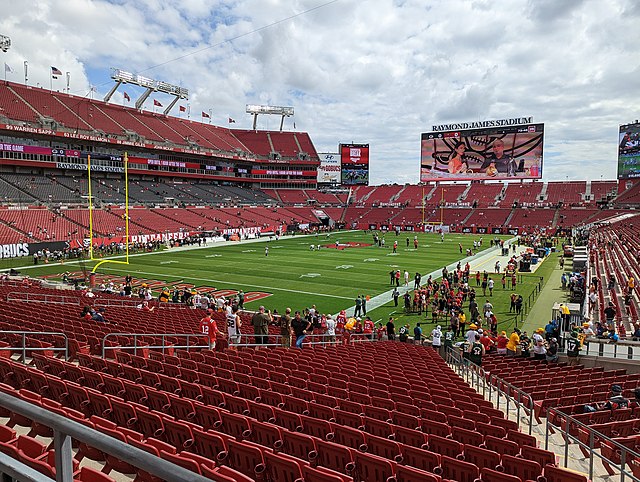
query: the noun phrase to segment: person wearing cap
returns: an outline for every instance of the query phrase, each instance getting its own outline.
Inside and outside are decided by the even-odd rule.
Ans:
[[[595,336],[595,333],[591,327],[591,325],[589,321],[585,321],[582,326],[582,332],[585,336],[585,338],[591,336]]]
[[[546,349],[543,337],[544,329],[539,327],[535,332],[532,337],[533,351],[534,355],[534,359],[540,360],[544,360],[546,357]]]
[[[507,345],[509,341],[509,340],[506,335],[506,331],[502,331],[498,337],[496,341],[496,347],[498,356],[499,355],[506,355],[507,353]]]
[[[485,353],[489,353],[493,348],[495,345],[494,341],[493,341],[489,335],[489,332],[487,331],[482,332],[482,330],[478,330],[479,334],[481,334],[480,340],[479,340],[482,345],[483,345],[485,349]]]
[[[518,328],[514,328],[512,333],[509,338],[509,341],[506,347],[508,357],[509,356],[516,356],[517,349],[520,343],[520,331]]]
[[[566,341],[567,353],[568,361],[568,365],[571,366],[577,365],[581,346],[580,342],[577,337],[577,333],[572,331],[569,338]]]
[[[531,340],[528,336],[527,332],[523,331],[520,335],[520,346],[519,344],[520,352],[520,356],[524,358],[529,358],[530,356]]]
[[[471,346],[475,341],[475,336],[477,333],[477,326],[474,322],[469,325],[469,329],[466,333],[465,335],[465,339]]]
[[[558,354],[559,348],[557,341],[557,338],[554,337],[549,340],[549,345],[547,349],[546,356],[546,361],[548,364],[553,363],[557,363],[559,356]]]
[[[617,409],[629,407],[629,400],[622,395],[623,389],[619,384],[615,384],[611,386],[611,392],[609,400],[603,405],[598,405],[596,409],[603,410],[609,410],[613,411]]]

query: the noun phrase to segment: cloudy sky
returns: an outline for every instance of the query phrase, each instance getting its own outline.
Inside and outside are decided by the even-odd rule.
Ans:
[[[13,70],[6,79],[23,83],[25,59],[29,67],[29,84],[50,88],[50,65],[70,74],[70,92],[79,96],[89,95],[92,84],[101,99],[111,87],[110,68],[115,67],[189,88],[192,119],[212,108],[213,123],[226,126],[228,116],[237,120],[233,127],[251,128],[251,117],[244,113],[246,103],[294,106],[296,129],[309,132],[319,152],[337,151],[338,142],[359,142],[371,144],[371,183],[419,182],[420,134],[435,124],[528,116],[545,123],[544,180],[615,178],[618,125],[640,118],[640,3],[636,0],[191,0],[172,1],[166,0],[30,0],[6,2],[0,22],[0,33],[12,38],[12,49],[0,55]],[[259,119],[260,129],[278,129],[279,117]],[[122,103],[125,89],[134,100],[139,92],[129,85],[114,96],[113,102]],[[63,78],[52,82],[55,90],[65,89]],[[155,97],[165,105],[172,99],[159,95]],[[284,128],[293,129],[293,120],[287,120]],[[150,99],[144,108],[154,109]]]

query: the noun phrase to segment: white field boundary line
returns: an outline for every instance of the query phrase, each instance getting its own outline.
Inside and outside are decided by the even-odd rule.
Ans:
[[[234,241],[221,241],[214,244],[210,244],[201,246],[183,246],[159,251],[130,254],[129,258],[135,257],[174,253],[184,251],[188,251],[202,249],[208,249],[229,246],[237,246],[251,243],[266,242],[273,241],[266,238],[260,238],[245,240],[240,242]],[[91,263],[91,259],[80,259],[71,261],[65,260],[64,264],[56,263],[51,263],[47,265],[40,264],[36,265],[29,265],[13,267],[13,269],[20,270],[37,269],[49,266],[59,266]],[[309,234],[307,235],[299,235],[287,237],[281,237],[280,240],[285,240],[309,237],[315,237],[315,234]],[[101,259],[115,260],[127,257],[125,255],[117,255],[119,256],[106,257]],[[333,234],[343,234],[357,232],[360,230],[349,230],[330,233]],[[12,269],[11,267],[7,267],[6,270]]]

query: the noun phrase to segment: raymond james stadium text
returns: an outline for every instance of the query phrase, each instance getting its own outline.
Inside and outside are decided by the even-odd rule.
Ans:
[[[453,124],[434,125],[432,128],[433,131],[461,130],[477,128],[494,127],[507,126],[523,124],[529,124],[533,122],[533,118],[531,115],[530,117],[526,117],[507,119],[483,121],[459,123]]]

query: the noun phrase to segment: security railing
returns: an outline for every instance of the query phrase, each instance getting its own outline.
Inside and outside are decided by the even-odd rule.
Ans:
[[[21,352],[22,361],[25,361],[27,356],[27,352],[52,352],[56,353],[60,352],[64,352],[64,359],[68,361],[69,355],[69,346],[68,337],[65,333],[59,332],[45,332],[23,331],[0,331],[0,335],[6,335],[10,336],[14,335],[18,336],[21,341],[21,345],[16,347],[12,346],[0,347],[0,352],[7,351],[11,353],[17,352]],[[64,338],[64,347],[57,347],[53,346],[45,347],[31,347],[27,346],[27,337],[33,338],[37,336],[60,336]]]
[[[66,304],[79,305],[80,301],[78,297],[52,294],[25,292],[11,292],[6,295],[6,301],[34,302],[52,304]]]
[[[210,349],[212,345],[198,343],[205,335],[199,334],[153,333],[109,333],[102,338],[102,356],[106,358],[106,352],[111,351],[127,350],[133,351],[135,356],[140,351],[152,349],[155,350],[161,350],[163,354],[170,349],[185,349],[188,351],[194,349]],[[124,345],[122,344],[110,345],[106,342],[110,340],[118,337],[122,337],[133,338],[132,345]],[[160,344],[149,344],[146,340],[150,338],[160,338]],[[185,339],[185,344],[176,344],[167,338]],[[195,345],[189,342],[196,339]]]
[[[523,418],[522,414],[526,415],[527,421],[525,427],[529,434],[533,433],[534,407],[532,396],[495,375],[488,374],[483,368],[472,363],[462,355],[462,350],[454,348],[447,347],[445,358],[446,362],[473,388],[479,393],[492,402],[495,393],[495,408],[500,409],[501,401],[504,397],[505,412],[508,416],[513,403],[516,413],[518,428],[520,430]]]
[[[73,482],[74,478],[72,440],[76,440],[140,469],[169,482],[210,482],[210,479],[120,441],[72,420],[34,405],[26,401],[0,391],[0,406],[40,424],[53,429],[53,443],[55,454],[56,482]],[[4,454],[0,454],[0,474],[4,474],[20,482],[55,482],[51,478]]]
[[[617,342],[613,342],[607,339],[601,339],[590,337],[586,341],[581,352],[581,356],[585,356],[589,355],[610,358],[615,358],[631,360],[640,360],[640,342],[623,340]]]
[[[258,335],[251,333],[238,335],[240,343],[230,343],[229,346],[236,348],[261,347],[276,347],[285,346],[283,342],[284,336],[277,334]],[[314,334],[310,334],[305,336],[304,345],[309,346],[316,346],[325,347],[328,345],[334,345],[347,343],[342,335]],[[377,341],[374,334],[371,338],[363,333],[352,333],[349,337],[349,343],[357,343]],[[263,336],[267,339],[267,343],[252,343],[252,340],[255,341],[256,336]],[[287,346],[295,347],[296,341],[296,336],[290,336],[290,342]],[[271,339],[276,339],[275,343],[271,342]]]
[[[575,442],[589,462],[589,480],[593,480],[594,474],[594,463],[599,460],[609,475],[608,480],[613,480],[617,476],[621,482],[628,480],[640,482],[640,454],[634,449],[628,447],[595,430],[571,416],[562,412],[556,408],[548,408],[545,427],[545,449],[548,450],[550,433],[559,431],[562,436],[563,442],[562,450],[564,455],[564,468],[568,467],[569,457],[569,446]],[[552,415],[560,421],[561,429],[551,423],[549,419]],[[606,447],[608,457],[602,454],[602,446]],[[583,435],[581,438],[575,434],[581,431]],[[588,437],[588,443],[584,440]]]

